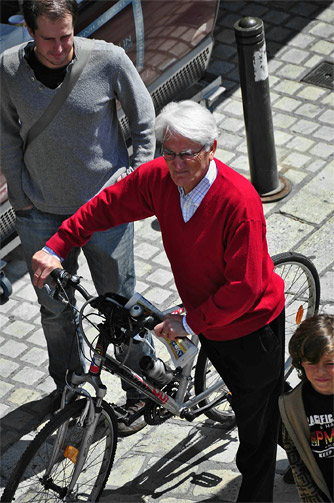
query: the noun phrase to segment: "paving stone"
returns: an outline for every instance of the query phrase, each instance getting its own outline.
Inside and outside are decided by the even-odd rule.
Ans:
[[[169,291],[158,287],[150,287],[145,293],[145,297],[153,303],[159,307],[160,306],[165,306],[166,302],[174,295]],[[170,306],[168,305],[173,305],[172,302],[169,304],[167,303],[166,307],[163,308],[166,308]]]
[[[39,346],[47,348],[46,347],[46,341],[43,330],[42,328],[38,328],[28,339],[27,337],[27,342],[38,345]]]
[[[316,130],[313,135],[316,138],[320,138],[320,139],[329,143],[332,143],[334,139],[334,127],[326,126],[322,126]]]
[[[146,243],[140,243],[139,245],[135,246],[135,255],[143,259],[151,259],[159,250],[159,248],[150,244]]]
[[[21,339],[34,329],[34,325],[18,320],[19,321],[15,321],[10,325],[4,329],[4,333],[14,336]],[[17,313],[18,312],[19,317],[21,312],[18,308],[15,312]]]
[[[152,270],[152,265],[147,262],[139,261],[141,260],[136,260],[135,267],[136,277],[140,277],[145,276],[148,272]]]
[[[324,122],[333,125],[334,123],[334,110],[332,109],[327,109],[319,116],[319,120],[320,122]],[[332,103],[333,105],[332,97],[331,95],[329,98],[329,103]]]
[[[296,110],[300,105],[301,103],[300,101],[293,98],[287,97],[283,97],[276,101],[275,104],[275,108],[277,108],[284,111],[285,112],[292,112]]]
[[[311,69],[315,68],[322,60],[323,58],[319,55],[313,55],[305,62],[304,63],[305,66]]]
[[[153,272],[154,273],[148,275],[146,279],[151,282],[156,283],[162,286],[166,285],[168,283],[173,280],[173,274],[169,271],[161,269],[157,269],[157,270]]]
[[[152,259],[153,262],[165,267],[170,268],[170,264],[166,254],[163,250],[161,253],[160,253]]]
[[[322,158],[328,158],[334,154],[334,145],[329,145],[326,143],[318,141],[310,151],[310,154],[321,157]]]
[[[282,161],[282,165],[284,165],[290,167],[300,168],[305,166],[311,159],[311,157],[306,155],[294,152],[292,152]]]
[[[9,406],[4,404],[5,403],[0,403],[0,418],[3,418],[7,413],[10,409],[10,407]]]
[[[3,344],[0,348],[0,354],[3,354],[4,356],[8,356],[12,358],[16,358],[26,350],[27,348],[26,344],[21,343],[16,341],[17,340],[9,340]]]
[[[319,36],[323,38],[328,39],[332,38],[332,37],[334,33],[334,28],[332,24],[330,24],[322,22],[318,22],[315,26],[310,29],[311,34]]]
[[[314,141],[308,139],[304,137],[299,136],[294,138],[287,144],[287,148],[289,148],[297,150],[301,152],[304,152],[308,150],[314,145]]]
[[[200,501],[213,501],[210,497],[214,486],[214,492],[220,496],[218,501],[228,502],[232,502],[236,501],[241,482],[241,477],[239,473],[228,469],[222,470],[217,467],[209,469],[209,471],[195,477],[193,481],[194,487],[193,496]]]
[[[300,183],[308,176],[306,173],[292,169],[287,169],[289,170],[285,171],[284,175],[289,181],[293,183],[293,185],[296,185]]]
[[[296,114],[304,116],[308,118],[314,118],[318,116],[322,113],[322,111],[320,107],[312,104],[310,103],[306,103],[302,105],[297,109],[294,110]]]
[[[303,238],[314,232],[314,227],[308,224],[304,223],[292,218],[287,218],[280,214],[273,214],[266,220],[267,226],[267,234],[269,254],[272,256],[278,253],[281,253],[289,250],[293,250],[297,242],[301,242]]]
[[[274,86],[275,91],[280,93],[289,94],[291,95],[297,93],[297,92],[303,85],[297,82],[295,82],[290,80],[287,80],[283,81],[278,81],[278,85]]]
[[[36,303],[35,305],[27,302],[20,302],[15,311],[16,316],[25,320],[30,320],[40,313],[40,308],[38,304]]]
[[[25,299],[29,299],[30,301],[37,302],[37,296],[35,291],[34,288],[30,282],[29,283],[29,284],[24,286],[23,288],[17,290],[16,293],[17,297]]]
[[[34,385],[38,380],[44,376],[44,373],[39,370],[35,368],[29,367],[22,367],[20,371],[16,373],[13,377],[13,380],[22,383],[29,383],[30,385]]]
[[[19,364],[10,360],[4,358],[0,358],[0,375],[4,378],[9,377],[12,373],[16,371],[16,370],[19,366]]]
[[[326,90],[325,90],[321,88],[317,88],[316,86],[310,86],[312,85],[306,86],[304,85],[302,90],[297,92],[298,99],[299,98],[301,98],[317,102],[320,98],[326,94]]]
[[[325,56],[331,54],[333,50],[333,44],[327,41],[323,40],[317,42],[312,46],[312,50],[315,52],[317,52],[323,56]]]
[[[0,380],[0,398],[2,398],[13,388],[13,384],[8,383],[3,380]]]
[[[273,117],[274,131],[276,127],[277,128],[285,128],[283,129],[289,128],[293,124],[296,122],[296,118],[292,116],[286,114],[280,113],[275,113],[274,115],[273,113]]]
[[[11,402],[17,406],[23,405],[25,403],[35,400],[39,399],[42,395],[37,391],[32,390],[28,388],[22,388],[20,387],[15,389],[13,393],[8,397],[8,401]]]
[[[294,63],[300,65],[309,57],[309,55],[308,51],[298,49],[294,48],[290,48],[283,54],[280,55],[280,59],[281,59],[290,63]],[[296,83],[294,84],[299,87],[301,86]]]
[[[37,347],[33,347],[21,357],[21,361],[24,362],[29,363],[38,367],[39,367],[48,360],[48,353],[46,349],[39,348]]]
[[[305,71],[304,67],[290,63],[284,65],[279,69],[277,73],[280,77],[288,79],[291,79],[300,80],[303,75]]]
[[[280,146],[281,146],[288,143],[291,139],[292,141],[293,136],[288,133],[279,130],[275,130],[277,131],[274,131],[275,145]]]
[[[9,298],[5,303],[1,305],[1,310],[3,314],[6,313],[8,313],[15,309],[16,306],[18,306],[18,302],[11,298]]]
[[[313,179],[303,187],[303,193],[299,192],[289,199],[289,201],[282,205],[281,210],[283,212],[291,215],[309,223],[319,223],[329,216],[334,209],[334,202],[332,196],[333,190],[334,170],[334,166],[328,166],[327,168],[322,170],[319,174],[315,175]],[[319,193],[319,186],[324,187],[320,195]]]
[[[334,271],[327,271],[321,278],[321,299],[322,303],[333,302],[334,298]]]
[[[218,142],[222,144],[227,150],[231,150],[233,149],[243,141],[243,139],[241,136],[234,134],[234,135],[225,131],[218,137]]]
[[[308,120],[302,119],[300,121],[299,119],[296,123],[295,122],[291,128],[292,131],[305,134],[306,135],[310,134],[320,126],[316,123]]]
[[[312,259],[319,273],[319,274],[332,264],[333,260],[333,245],[332,238],[334,234],[334,217],[332,217],[306,240],[302,245],[298,247],[296,251],[312,257]],[[308,204],[312,205],[311,201],[308,199]]]

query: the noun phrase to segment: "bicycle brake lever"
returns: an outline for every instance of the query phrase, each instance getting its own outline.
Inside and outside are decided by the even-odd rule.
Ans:
[[[56,287],[56,289],[52,289],[48,284],[45,284],[44,287],[48,295],[52,298],[67,305],[69,303],[65,298],[61,296],[59,291]]]

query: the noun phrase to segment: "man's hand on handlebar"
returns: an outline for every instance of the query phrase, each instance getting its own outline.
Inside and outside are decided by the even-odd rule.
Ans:
[[[32,268],[34,273],[33,278],[33,284],[39,288],[42,288],[47,278],[54,269],[58,268],[62,268],[61,263],[57,257],[46,252],[42,250],[38,250],[32,258]]]
[[[176,315],[168,314],[164,320],[164,321],[160,323],[154,327],[155,334],[159,337],[162,337],[171,340],[175,340],[176,338],[185,337],[189,335],[185,330],[183,326],[182,320],[182,316],[177,314]]]

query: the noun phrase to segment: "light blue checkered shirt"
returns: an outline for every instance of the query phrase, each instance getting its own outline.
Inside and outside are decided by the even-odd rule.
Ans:
[[[180,193],[180,203],[184,222],[188,222],[194,214],[201,203],[212,184],[216,178],[217,174],[217,168],[215,162],[212,160],[210,163],[209,168],[206,174],[202,179],[195,187],[192,191],[187,194],[184,193],[183,187],[177,186]]]
[[[187,223],[194,214],[204,198],[211,186],[215,180],[217,175],[217,168],[214,160],[210,162],[209,168],[206,174],[200,182],[196,186],[192,191],[185,195],[183,188],[179,186],[178,187],[180,194],[180,202],[183,218]],[[184,329],[186,330],[188,334],[194,334],[193,330],[191,329],[186,320],[186,316],[184,316],[182,320]]]

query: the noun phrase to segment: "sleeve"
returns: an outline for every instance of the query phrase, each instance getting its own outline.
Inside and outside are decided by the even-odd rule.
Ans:
[[[302,460],[283,423],[282,428],[282,433],[283,443],[292,471],[301,501],[306,502],[323,502],[328,500],[315,483],[309,471]]]
[[[115,91],[124,112],[128,119],[131,133],[133,149],[133,157],[132,165],[135,169],[140,165],[153,159],[155,150],[155,138],[154,131],[155,111],[151,97],[138,72],[130,59],[125,53],[123,49],[120,49],[120,56],[118,68],[118,76]]]
[[[5,73],[3,63],[3,58],[1,58],[1,125],[1,129],[0,133],[1,139],[1,166],[7,182],[8,190],[8,196],[11,204],[15,210],[19,210],[31,205],[31,201],[26,196],[22,187],[22,173],[25,169],[23,158],[23,142],[20,133],[20,127],[19,118],[15,107],[12,102],[5,77]]]
[[[147,178],[139,176],[146,166],[143,166],[116,184],[106,188],[85,204],[71,217],[64,221],[56,233],[44,244],[59,256],[65,259],[73,247],[82,247],[90,238],[94,232],[100,231],[104,231],[110,228],[121,224],[143,219],[154,215],[154,211],[147,187]]]
[[[196,333],[200,333],[209,328],[214,328],[216,324],[220,326],[223,319],[226,326],[247,313],[263,294],[266,283],[263,278],[263,254],[267,252],[265,237],[266,230],[264,222],[260,219],[256,220],[248,219],[241,222],[230,234],[224,253],[225,271],[224,270],[225,282],[221,287],[196,309],[187,313],[187,323]]]

